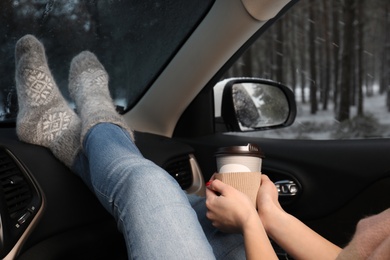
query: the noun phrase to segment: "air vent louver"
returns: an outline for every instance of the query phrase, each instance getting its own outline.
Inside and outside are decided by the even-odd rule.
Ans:
[[[11,151],[0,145],[0,259],[14,259],[16,254],[20,251],[21,247],[41,216],[44,206],[42,192],[31,174],[24,165]]]
[[[183,190],[187,189],[191,186],[193,181],[192,172],[191,166],[188,157],[183,157],[179,159],[171,162],[167,164],[165,168],[168,173],[175,178]]]
[[[17,217],[19,211],[24,210],[28,206],[31,201],[32,197],[31,191],[27,182],[25,181],[24,176],[18,167],[15,162],[5,151],[1,150],[0,153],[0,182],[2,190],[4,195],[7,208],[11,218]]]

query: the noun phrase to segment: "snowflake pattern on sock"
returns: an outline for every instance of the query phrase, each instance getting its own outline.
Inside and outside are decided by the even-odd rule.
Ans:
[[[105,86],[103,85],[107,84],[108,79],[107,78],[106,74],[104,73],[95,73],[97,74],[95,80],[94,78],[94,83],[99,86]]]
[[[64,131],[68,129],[71,122],[72,116],[71,114],[65,111],[57,111],[53,112],[49,111],[50,112],[46,114],[42,117],[42,121],[39,128],[38,133],[39,131],[38,136],[42,136],[45,141],[52,141],[57,137],[61,135]]]
[[[87,70],[81,73],[79,77],[80,83],[80,85],[88,86],[95,91],[101,91],[105,89],[104,86],[108,84],[108,77],[105,71],[104,71],[100,69],[94,69],[88,68]]]
[[[54,84],[49,75],[45,73],[43,68],[39,67],[38,69],[26,69],[22,72],[24,72],[24,77],[28,86],[26,89],[26,93],[31,101],[31,105],[37,106],[46,104],[52,99],[53,95]]]

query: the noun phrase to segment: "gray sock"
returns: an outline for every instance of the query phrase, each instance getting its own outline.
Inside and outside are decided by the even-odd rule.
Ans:
[[[80,119],[69,106],[61,94],[54,80],[48,67],[43,45],[33,35],[26,35],[20,39],[16,44],[15,55],[16,68],[15,75],[19,109],[17,120],[17,134],[20,140],[49,148],[57,158],[61,160],[66,166],[71,167],[75,157],[80,148],[80,139],[81,126]]]
[[[81,142],[83,142],[85,134],[96,124],[105,122],[115,124],[127,130],[133,140],[133,133],[124,120],[117,112],[109,91],[108,84],[108,75],[103,66],[94,54],[88,51],[84,51],[72,59],[70,70],[69,79],[69,89],[71,96],[75,101],[77,109],[81,119],[82,123]]]

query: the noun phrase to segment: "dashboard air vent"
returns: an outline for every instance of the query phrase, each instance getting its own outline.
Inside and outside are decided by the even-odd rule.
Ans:
[[[193,181],[192,169],[190,163],[189,158],[188,156],[184,156],[176,159],[166,164],[165,169],[169,174],[175,178],[183,190],[185,190],[191,186]]]
[[[11,218],[15,218],[19,215],[18,212],[23,211],[30,203],[32,198],[32,194],[30,188],[18,166],[17,166],[15,162],[4,150],[0,150],[0,181],[4,196],[7,208]]]
[[[26,238],[31,232],[33,228],[36,224],[43,211],[44,205],[43,197],[40,189],[35,180],[23,163],[7,148],[0,146],[0,259],[14,259],[20,250]]]

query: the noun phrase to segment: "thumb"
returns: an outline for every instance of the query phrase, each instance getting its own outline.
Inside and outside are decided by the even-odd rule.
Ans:
[[[271,182],[271,181],[267,175],[265,174],[261,174],[261,183],[265,182],[263,183],[267,182]]]

